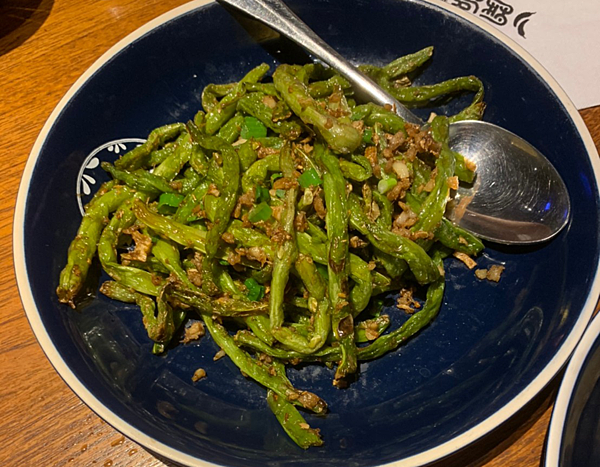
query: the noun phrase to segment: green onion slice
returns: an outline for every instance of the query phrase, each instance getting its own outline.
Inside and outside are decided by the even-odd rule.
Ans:
[[[252,138],[259,138],[266,137],[267,133],[267,129],[265,125],[256,118],[251,116],[246,116],[242,125],[240,134],[241,138],[248,140]]]
[[[162,193],[159,198],[158,207],[158,211],[160,214],[167,215],[174,214],[176,210],[185,197],[185,196],[180,194],[174,193]]]
[[[312,168],[307,170],[298,178],[298,182],[302,188],[307,188],[311,186],[321,185],[322,181],[315,169]]]
[[[265,293],[265,287],[257,282],[254,278],[247,278],[244,283],[247,289],[247,298],[252,301],[259,301],[264,297]]]
[[[272,209],[267,203],[263,201],[250,210],[248,214],[248,221],[253,222],[266,221],[271,217],[272,213]]]

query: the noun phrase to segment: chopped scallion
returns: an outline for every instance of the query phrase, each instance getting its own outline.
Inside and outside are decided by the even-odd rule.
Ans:
[[[159,198],[158,206],[157,208],[159,213],[165,215],[169,215],[175,213],[178,207],[185,197],[185,196],[180,194],[174,193],[162,193]]]
[[[265,202],[261,202],[253,208],[252,208],[248,214],[248,221],[253,222],[265,221],[270,218],[272,214],[272,210],[270,206]]]
[[[246,116],[242,125],[240,134],[241,138],[246,139],[266,137],[267,133],[267,129],[264,124],[254,117],[250,116]]]
[[[259,301],[264,297],[265,293],[265,287],[257,282],[254,278],[247,278],[244,283],[247,289],[247,298],[252,301]]]
[[[268,201],[270,198],[269,190],[266,188],[259,185],[255,185],[255,198],[256,202],[260,203],[266,201]]]
[[[322,181],[315,169],[312,168],[307,170],[298,178],[298,182],[302,188],[307,188],[311,186],[321,185]]]

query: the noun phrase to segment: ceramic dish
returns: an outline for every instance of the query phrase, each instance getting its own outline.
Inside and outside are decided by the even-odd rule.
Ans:
[[[160,455],[188,466],[229,465],[327,466],[422,465],[451,454],[494,429],[529,402],[564,365],[587,325],[600,292],[597,275],[599,247],[598,157],[590,137],[575,108],[549,74],[525,52],[479,19],[469,20],[458,10],[447,11],[443,2],[380,0],[289,0],[289,5],[322,37],[355,63],[382,63],[429,45],[435,46],[435,57],[416,82],[433,82],[473,73],[486,84],[488,108],[485,119],[509,129],[539,147],[561,174],[571,195],[572,217],[569,226],[550,243],[533,248],[505,248],[489,245],[479,262],[482,267],[500,263],[506,268],[500,283],[481,282],[459,261],[447,261],[448,286],[441,313],[432,325],[395,352],[361,366],[360,382],[342,391],[331,386],[332,371],[322,366],[289,371],[292,382],[325,398],[331,410],[326,417],[310,417],[309,424],[321,429],[326,445],[303,452],[288,439],[267,407],[263,388],[243,378],[227,358],[212,362],[217,349],[209,337],[193,345],[175,347],[164,357],[154,357],[137,309],[95,294],[80,313],[59,304],[54,293],[69,243],[81,219],[80,206],[102,179],[99,160],[112,160],[161,124],[189,119],[200,106],[200,92],[207,83],[235,81],[256,63],[296,62],[307,59],[296,47],[252,23],[240,22],[218,4],[198,1],[183,6],[151,22],[113,47],[77,81],[49,118],[34,147],[24,173],[17,204],[14,228],[15,265],[22,301],[36,337],[59,374],[89,407],[122,433]],[[190,378],[197,367],[205,368],[210,377],[194,385]],[[436,109],[451,114],[455,103]]]
[[[591,467],[600,465],[600,315],[598,315],[589,326],[569,363],[560,387],[553,411],[547,442],[545,461],[545,467]]]

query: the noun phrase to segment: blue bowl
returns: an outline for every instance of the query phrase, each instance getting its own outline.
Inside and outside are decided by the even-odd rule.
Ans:
[[[524,51],[479,20],[468,21],[459,10],[448,11],[441,2],[382,0],[289,0],[290,6],[329,43],[357,63],[382,63],[432,44],[436,55],[417,81],[425,84],[472,73],[486,84],[488,106],[485,118],[529,140],[550,159],[564,179],[572,199],[572,217],[567,228],[551,242],[534,248],[504,248],[489,244],[479,265],[503,264],[506,268],[500,283],[480,282],[461,262],[447,261],[447,290],[440,315],[432,325],[395,352],[361,366],[361,379],[344,391],[331,387],[332,371],[319,365],[289,371],[292,383],[321,395],[331,408],[326,417],[308,417],[310,425],[320,428],[326,445],[303,452],[282,431],[266,405],[264,389],[244,378],[227,358],[212,362],[217,348],[208,336],[195,344],[172,348],[165,357],[154,357],[137,309],[93,293],[83,312],[76,312],[58,303],[55,291],[68,246],[81,219],[80,205],[101,181],[98,160],[111,160],[162,124],[190,119],[200,107],[200,92],[207,83],[234,81],[258,63],[300,62],[308,59],[297,47],[248,21],[240,22],[218,4],[195,1],[155,20],[116,45],[85,73],[55,109],[33,148],[19,192],[14,231],[15,261],[21,297],[34,333],[57,371],[86,404],[122,433],[159,454],[184,465],[276,466],[371,466],[389,463],[405,466],[422,465],[447,456],[499,426],[532,399],[563,366],[584,330],[600,292],[598,278],[599,234],[598,157],[588,132],[574,107],[550,75]],[[201,366],[209,377],[193,385],[191,375]],[[451,113],[457,104],[448,104],[437,111]]]
[[[600,400],[600,315],[596,315],[577,347],[569,363],[560,387],[554,407],[548,435],[545,456],[545,467],[595,467],[600,465]]]

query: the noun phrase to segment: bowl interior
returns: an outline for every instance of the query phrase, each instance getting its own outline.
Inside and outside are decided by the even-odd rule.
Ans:
[[[600,436],[600,320],[598,315],[594,320],[577,350],[578,354],[587,347],[583,360],[570,363],[569,370],[573,364],[579,365],[578,374],[574,375],[573,379],[565,377],[561,386],[555,410],[560,412],[561,418],[564,414],[564,425],[555,427],[560,431],[560,439],[548,437],[557,444],[549,444],[547,460],[551,454],[559,462],[561,467],[590,467],[600,464],[600,448],[597,441]],[[589,344],[588,337],[592,337],[590,333],[595,333],[595,340]],[[553,416],[552,424],[554,424],[556,415]]]
[[[72,374],[62,374],[67,383],[76,377],[106,408],[124,422],[116,427],[128,435],[128,425],[180,453],[218,464],[235,466],[278,465],[368,466],[404,459],[434,449],[476,427],[484,431],[487,418],[509,406],[545,369],[583,317],[592,315],[586,301],[596,273],[599,249],[598,189],[586,147],[565,106],[530,64],[484,30],[437,6],[418,1],[356,0],[350,9],[347,0],[291,0],[287,3],[319,34],[344,55],[359,63],[382,63],[432,44],[435,48],[434,58],[416,81],[428,84],[463,75],[476,75],[486,84],[486,121],[497,123],[531,142],[551,160],[564,179],[572,199],[572,217],[568,228],[550,243],[533,248],[503,248],[490,244],[479,261],[481,267],[502,263],[506,268],[500,283],[480,282],[461,262],[447,261],[447,288],[441,313],[432,325],[395,352],[361,366],[361,378],[345,391],[331,387],[333,371],[323,366],[302,367],[288,372],[293,384],[320,394],[328,403],[331,411],[326,417],[307,416],[310,425],[320,428],[326,445],[303,452],[288,439],[267,407],[264,389],[244,378],[227,358],[213,362],[216,346],[207,336],[198,343],[173,347],[165,357],[154,357],[137,308],[95,294],[79,313],[59,304],[54,292],[67,249],[81,219],[76,192],[78,176],[88,155],[103,144],[123,138],[144,138],[153,128],[169,122],[189,120],[201,106],[201,91],[206,84],[237,81],[245,71],[260,63],[299,63],[308,59],[298,48],[246,19],[241,22],[215,3],[191,9],[152,29],[111,57],[80,87],[55,120],[45,137],[29,183],[23,229],[27,279],[37,309],[27,309],[31,321],[38,319]],[[94,191],[103,176],[91,166],[87,183]],[[195,384],[190,379],[196,368],[204,368],[209,377]],[[451,112],[460,102],[439,106],[439,112]],[[115,159],[118,144],[102,156]]]

